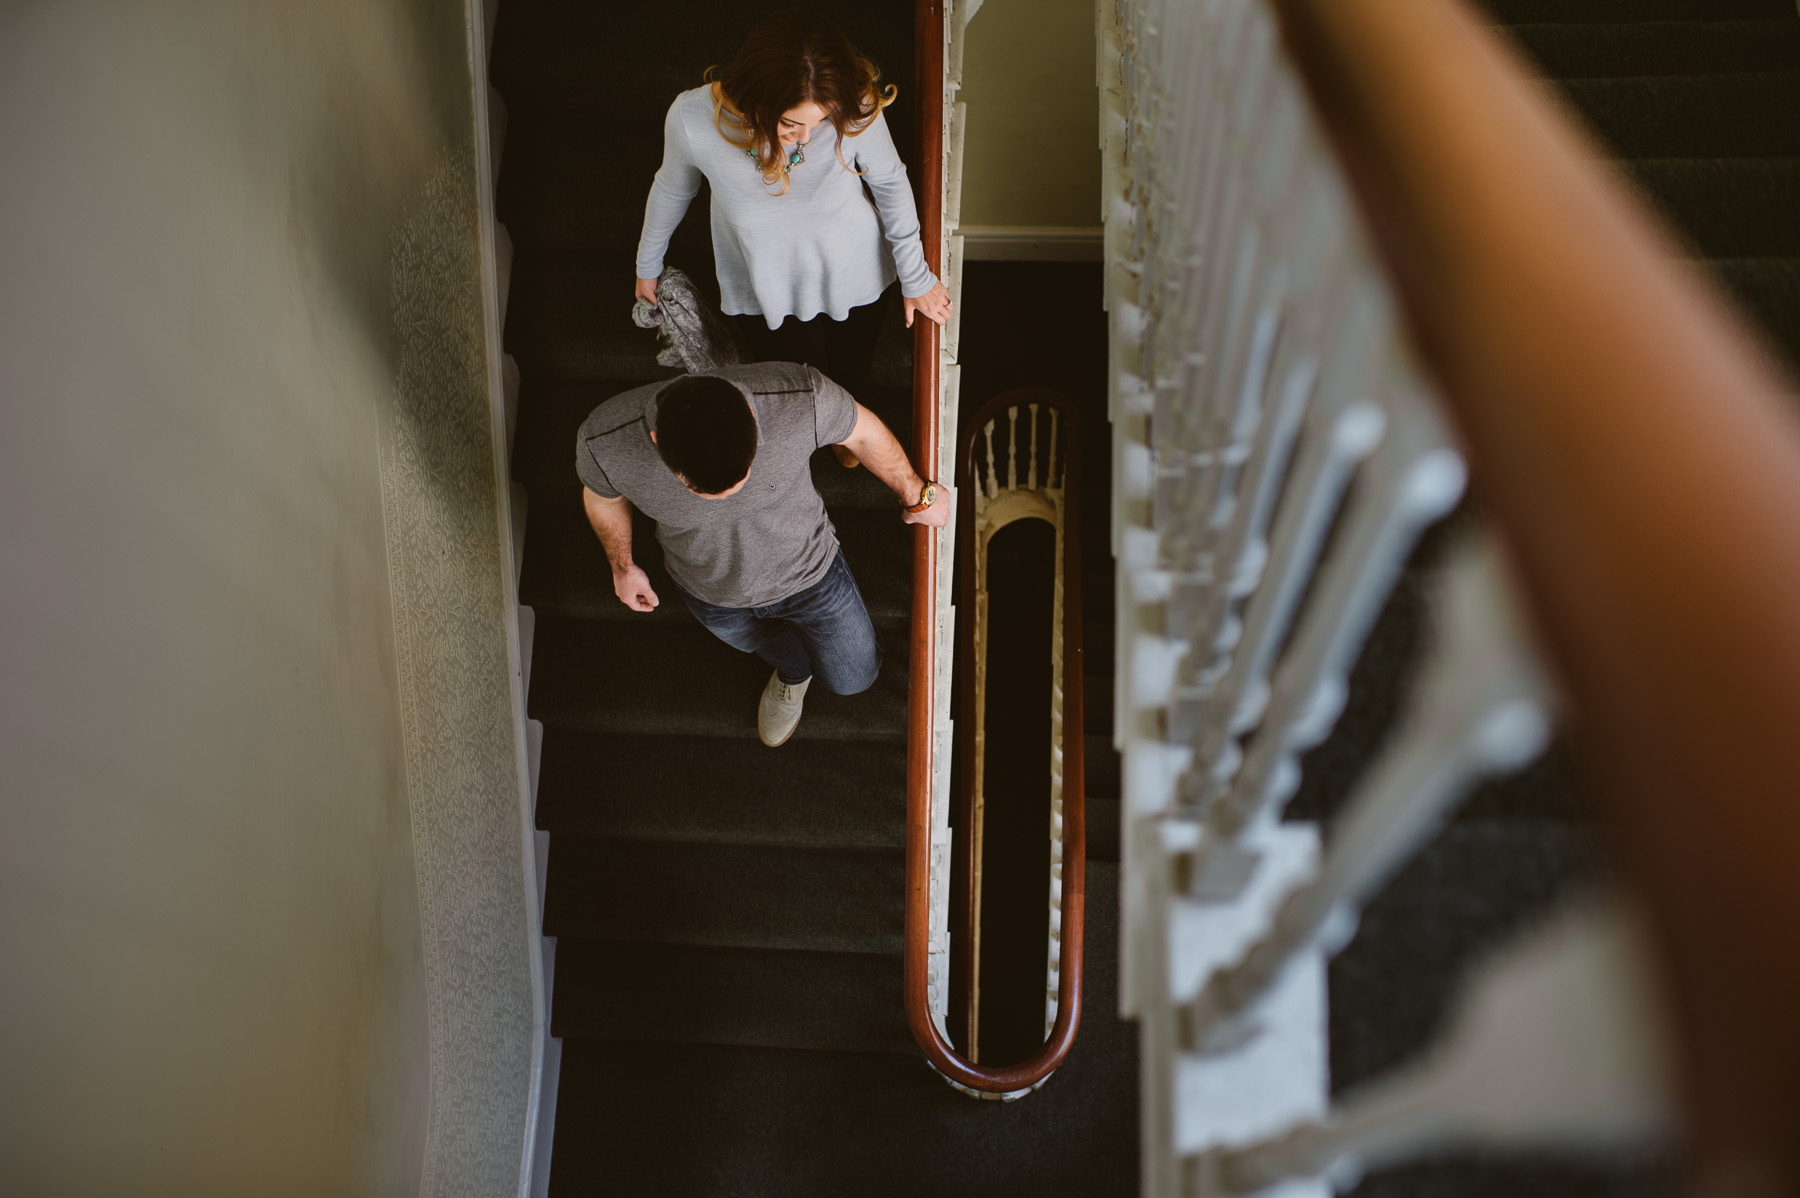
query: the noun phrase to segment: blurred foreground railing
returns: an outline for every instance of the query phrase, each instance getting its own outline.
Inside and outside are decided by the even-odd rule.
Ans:
[[[1780,1126],[1729,1092],[1732,1078],[1791,1117],[1800,1103],[1800,1050],[1757,986],[1796,998],[1799,902],[1757,840],[1756,820],[1800,834],[1800,768],[1784,750],[1800,714],[1800,433],[1763,358],[1521,70],[1456,0],[1098,0],[1098,25],[1119,575],[1117,738],[1125,755],[1122,1007],[1141,1020],[1145,1194],[1250,1193],[1284,1180],[1319,1193],[1371,1166],[1437,1148],[1642,1146],[1666,1135],[1673,1075],[1755,1128]],[[1519,769],[1541,752],[1560,708],[1579,716],[1634,900],[1595,894],[1470,977],[1450,1031],[1421,1061],[1363,1091],[1328,1100],[1324,963],[1354,936],[1359,912],[1481,777]],[[1460,502],[1472,462],[1496,525],[1468,521],[1433,599],[1433,641],[1406,711],[1322,843],[1316,826],[1281,819],[1309,749],[1326,738],[1346,700],[1349,670],[1418,537]],[[1678,809],[1678,793],[1713,795],[1726,772],[1739,784],[1720,822]],[[1734,1009],[1774,1046],[1760,1063]],[[1542,660],[1522,622],[1527,611],[1553,653]],[[1706,849],[1681,855],[1683,825]],[[1772,1148],[1763,1176],[1792,1165]]]

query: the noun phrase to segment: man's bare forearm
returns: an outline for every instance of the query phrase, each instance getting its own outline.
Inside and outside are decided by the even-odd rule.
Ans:
[[[586,514],[609,560],[615,594],[631,611],[652,612],[660,603],[646,573],[633,562],[632,551],[631,504],[622,497],[610,500],[584,487],[583,500]]]
[[[584,487],[583,498],[585,512],[608,558],[612,571],[616,574],[633,567],[632,548],[632,530],[630,504],[624,498],[608,499]]]
[[[903,447],[882,421],[866,408],[857,404],[857,421],[850,436],[843,442],[877,478],[892,489],[906,507],[919,503],[925,480],[917,473]]]

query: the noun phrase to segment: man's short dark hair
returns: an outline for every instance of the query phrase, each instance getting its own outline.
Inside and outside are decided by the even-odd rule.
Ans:
[[[697,374],[676,379],[659,391],[656,420],[657,446],[664,463],[697,493],[711,495],[728,491],[748,475],[757,448],[758,430],[752,411],[742,392],[726,379]]]

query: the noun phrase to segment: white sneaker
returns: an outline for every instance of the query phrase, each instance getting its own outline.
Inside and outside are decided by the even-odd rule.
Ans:
[[[766,746],[775,747],[784,743],[792,734],[800,719],[805,694],[811,679],[792,685],[781,682],[778,673],[773,673],[759,701],[758,718],[759,737]]]

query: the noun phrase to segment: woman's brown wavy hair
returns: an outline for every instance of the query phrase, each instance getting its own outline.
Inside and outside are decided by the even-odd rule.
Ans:
[[[729,144],[757,152],[766,185],[780,184],[780,195],[788,189],[788,157],[779,144],[779,123],[784,113],[808,101],[821,107],[838,135],[838,163],[849,169],[842,156],[844,140],[859,135],[897,95],[894,85],[878,88],[879,70],[827,19],[816,13],[789,10],[771,14],[753,30],[731,63],[722,71],[710,67],[702,78],[710,83],[716,128]]]

